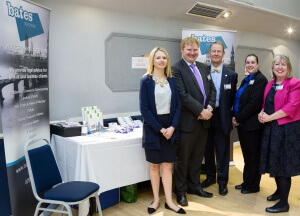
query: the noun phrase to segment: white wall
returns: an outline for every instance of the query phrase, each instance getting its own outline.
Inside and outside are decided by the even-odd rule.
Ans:
[[[105,39],[113,32],[163,37],[181,39],[181,28],[202,29],[221,29],[218,27],[210,26],[199,23],[193,23],[177,20],[168,20],[155,17],[146,17],[114,12],[86,6],[63,3],[57,0],[48,1],[44,0],[35,0],[40,4],[44,5],[52,10],[50,24],[50,51],[49,62],[50,104],[50,120],[60,120],[72,117],[77,117],[81,115],[80,109],[82,106],[97,105],[103,112],[105,116],[117,113],[132,112],[138,112],[138,92],[112,92],[105,84]],[[300,43],[295,41],[285,40],[254,33],[237,31],[237,45],[251,47],[256,47],[268,49],[272,49],[275,53],[283,53],[289,55],[298,77],[300,63],[299,58],[300,50],[299,52]],[[81,98],[77,97],[82,90],[87,97]]]

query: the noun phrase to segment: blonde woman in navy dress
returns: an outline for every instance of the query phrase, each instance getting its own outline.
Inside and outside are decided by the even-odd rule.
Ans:
[[[142,78],[140,84],[140,110],[144,121],[143,124],[143,132],[142,143],[145,150],[146,159],[150,164],[150,177],[154,199],[148,208],[148,213],[151,214],[155,212],[159,206],[160,167],[161,169],[162,182],[165,194],[165,208],[180,214],[185,214],[184,210],[175,205],[172,199],[172,168],[176,158],[176,145],[178,138],[178,132],[177,128],[179,124],[180,114],[180,101],[175,80],[172,76],[169,55],[165,49],[157,47],[152,50],[150,54],[148,68],[146,73]]]
[[[271,177],[275,178],[277,189],[273,194],[267,197],[267,201],[274,201],[279,200],[276,204],[270,207],[266,208],[266,212],[273,213],[288,212],[289,210],[288,198],[291,185],[291,177],[294,176],[300,175],[300,81],[293,77],[293,72],[290,60],[286,55],[276,55],[272,63],[273,78],[267,85],[264,92],[264,99],[263,108],[258,116],[258,120],[262,123],[264,123],[264,128],[261,153],[260,170],[261,173],[269,173]]]

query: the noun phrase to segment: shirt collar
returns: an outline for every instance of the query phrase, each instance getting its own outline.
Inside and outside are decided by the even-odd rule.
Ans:
[[[187,64],[189,66],[192,64],[196,65],[197,67],[196,62],[196,60],[194,63],[190,63],[188,62],[183,58],[183,59]]]

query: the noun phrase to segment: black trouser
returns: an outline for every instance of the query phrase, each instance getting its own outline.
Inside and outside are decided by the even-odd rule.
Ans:
[[[243,189],[246,190],[255,190],[259,189],[260,179],[261,181],[261,175],[259,172],[260,158],[261,148],[262,134],[262,130],[246,131],[244,130],[240,127],[238,127],[238,133],[241,147],[244,159],[243,181]]]
[[[220,118],[219,109],[215,109],[213,116],[211,120],[212,125],[208,132],[207,142],[206,146],[205,155],[205,164],[207,179],[211,179],[216,180],[216,170],[217,172],[217,181],[219,185],[223,184],[227,185],[228,181],[229,168],[230,152],[230,135],[225,135],[221,127],[221,123]]]
[[[197,190],[201,187],[200,180],[201,166],[204,154],[207,136],[207,129],[203,127],[201,120],[200,121],[193,132],[186,132],[180,131],[180,138],[177,149],[177,157],[175,165],[174,178],[175,185],[176,187],[177,195],[184,195],[187,191],[189,189],[193,190]]]

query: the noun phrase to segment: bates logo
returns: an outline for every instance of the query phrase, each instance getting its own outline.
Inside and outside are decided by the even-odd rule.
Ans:
[[[38,13],[28,12],[30,11],[25,10],[21,5],[18,9],[18,7],[14,7],[9,1],[6,1],[8,16],[15,18],[19,35],[20,41],[23,41],[36,36],[44,33],[43,29]]]
[[[14,17],[26,20],[26,21],[30,21],[31,22],[33,20],[32,13],[28,12],[25,10],[24,11],[21,5],[20,8],[14,7],[12,6],[10,2],[7,1],[6,3],[8,11],[8,15],[12,17]]]

